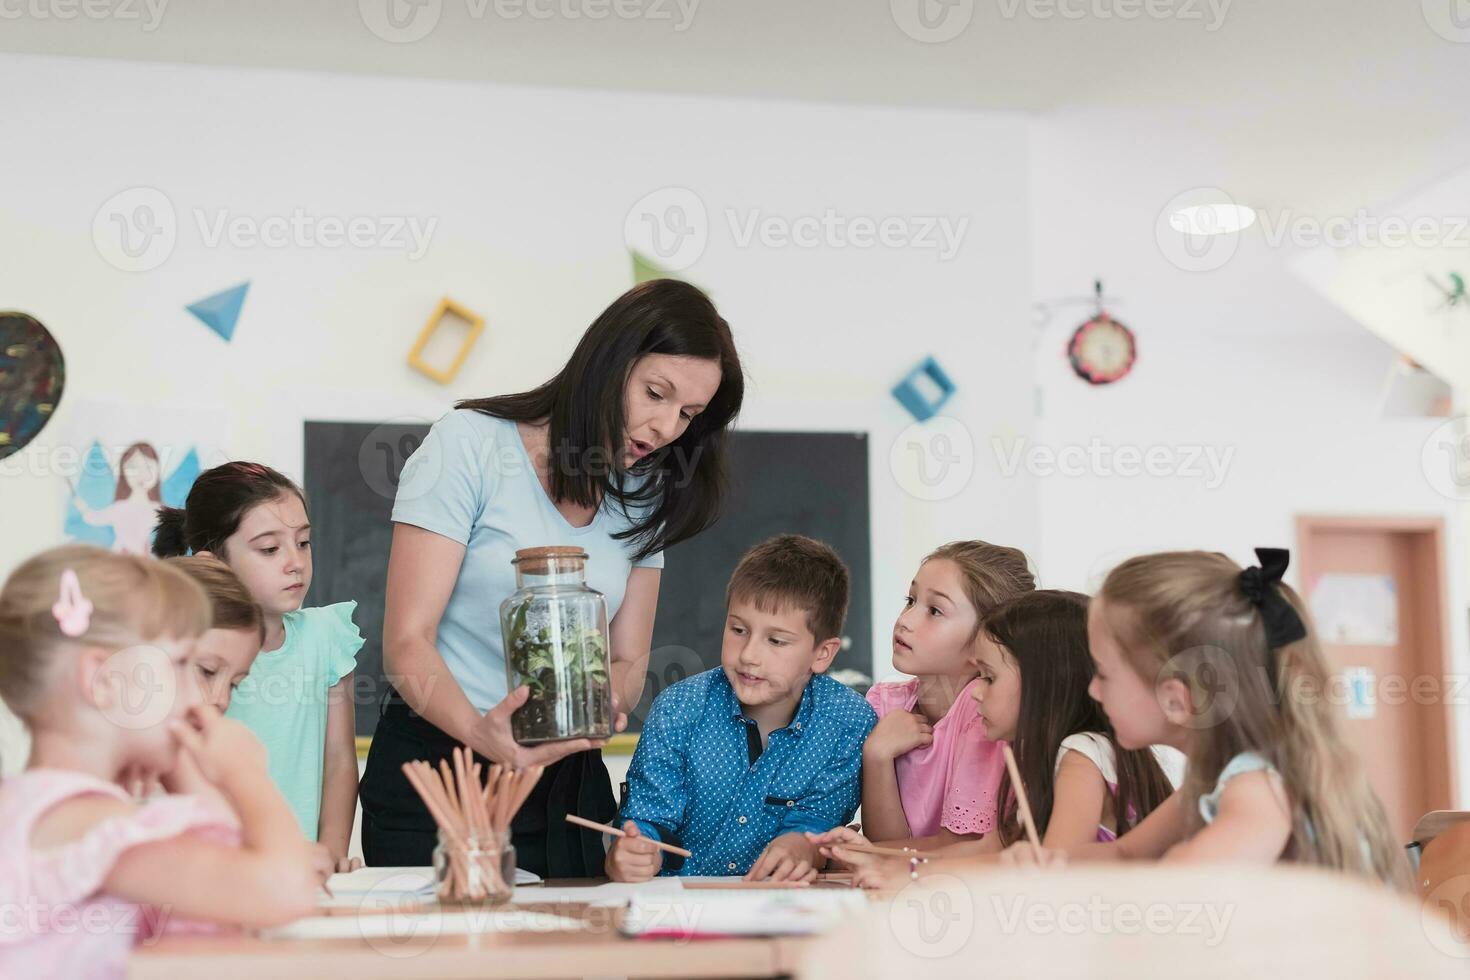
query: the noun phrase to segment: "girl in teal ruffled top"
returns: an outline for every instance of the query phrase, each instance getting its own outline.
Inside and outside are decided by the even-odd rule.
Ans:
[[[355,601],[308,609],[300,608],[311,582],[310,526],[303,492],[283,474],[261,464],[233,462],[206,471],[196,479],[183,509],[162,508],[153,547],[156,555],[211,554],[225,561],[262,609],[266,636],[259,655],[231,698],[227,715],[246,724],[267,747],[270,774],[296,815],[305,836],[322,844],[339,870],[348,870],[347,852],[356,807],[357,773],[352,685],[356,654],[365,641],[352,619]]]

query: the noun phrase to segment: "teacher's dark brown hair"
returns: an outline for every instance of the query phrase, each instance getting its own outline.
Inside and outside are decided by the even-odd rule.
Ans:
[[[462,401],[457,406],[511,421],[533,423],[549,419],[548,445],[559,464],[550,469],[550,493],[554,499],[592,508],[605,496],[637,515],[629,528],[614,537],[634,541],[634,562],[698,534],[717,520],[727,489],[725,448],[726,432],[743,402],[744,378],[729,326],[702,290],[679,280],[662,279],[641,283],[614,301],[586,330],[565,366],[555,377],[530,391]],[[679,437],[626,470],[633,478],[625,488],[619,468],[596,460],[616,459],[617,436],[624,431],[623,407],[624,385],[637,359],[653,354],[714,360],[720,365],[721,380],[715,395]]]

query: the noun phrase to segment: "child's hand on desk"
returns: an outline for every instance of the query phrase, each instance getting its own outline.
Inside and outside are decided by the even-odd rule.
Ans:
[[[864,759],[881,762],[890,762],[914,749],[930,745],[933,741],[933,728],[922,716],[914,712],[895,710],[884,715],[869,734],[863,748]]]
[[[1034,848],[1029,841],[1023,839],[1012,844],[1001,852],[1000,861],[1004,865],[1038,867],[1059,869],[1066,867],[1067,857],[1065,851]]]
[[[650,880],[659,873],[662,862],[662,852],[646,837],[642,835],[634,821],[628,820],[623,828],[628,836],[615,839],[606,857],[605,868],[608,877],[614,881],[636,883]]]
[[[853,872],[852,882],[855,887],[871,890],[883,890],[896,888],[907,881],[911,874],[910,862],[903,858],[850,851],[840,847],[835,848],[837,855],[848,855],[839,859],[852,866]]]
[[[809,841],[821,849],[834,845],[870,845],[866,837],[851,827],[841,826],[819,834],[809,832],[805,835]]]
[[[871,889],[883,889],[896,883],[909,872],[908,862],[904,859],[870,853],[862,850],[853,850],[854,846],[868,847],[870,842],[860,833],[848,827],[839,827],[821,834],[807,834],[808,839],[817,846],[821,855],[853,868],[853,883],[856,887]]]
[[[318,842],[311,844],[311,861],[313,870],[322,884],[326,883],[335,870],[335,862],[327,846]]]
[[[362,859],[357,857],[334,857],[326,845],[318,842],[312,845],[312,860],[313,868],[324,883],[333,873],[350,873],[365,866]]]
[[[843,826],[818,834],[807,832],[806,837],[818,850],[819,854],[828,860],[828,871],[834,866],[852,866],[848,863],[832,852],[835,845],[867,845],[871,843],[859,831],[849,826]]]
[[[818,873],[817,868],[820,858],[816,845],[809,840],[806,834],[795,832],[781,835],[773,840],[761,854],[745,877],[745,881],[815,881]]]

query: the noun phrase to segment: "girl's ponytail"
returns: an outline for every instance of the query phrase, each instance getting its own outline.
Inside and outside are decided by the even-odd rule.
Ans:
[[[187,543],[186,530],[186,512],[183,508],[162,507],[158,509],[158,516],[152,548],[153,554],[161,558],[167,558],[188,555],[190,550]]]

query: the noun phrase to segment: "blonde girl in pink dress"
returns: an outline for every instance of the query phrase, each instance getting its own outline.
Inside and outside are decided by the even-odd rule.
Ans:
[[[31,729],[33,750],[26,770],[0,782],[0,907],[9,911],[0,928],[0,977],[122,977],[131,949],[169,931],[280,924],[312,910],[318,882],[310,844],[303,839],[288,806],[269,780],[263,748],[249,731],[203,701],[195,645],[211,624],[209,603],[201,587],[181,571],[154,560],[74,544],[44,552],[19,565],[0,590],[0,696]],[[121,787],[156,780],[168,791],[140,803]]]

